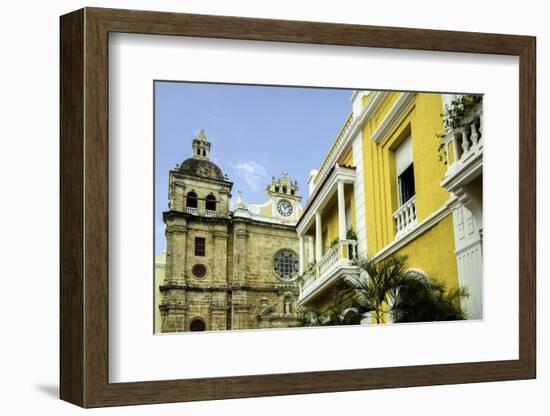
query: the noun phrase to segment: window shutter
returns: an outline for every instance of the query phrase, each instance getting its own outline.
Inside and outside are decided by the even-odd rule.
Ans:
[[[396,170],[397,177],[404,172],[406,168],[411,165],[413,161],[412,148],[412,141],[410,135],[399,147],[395,152]]]

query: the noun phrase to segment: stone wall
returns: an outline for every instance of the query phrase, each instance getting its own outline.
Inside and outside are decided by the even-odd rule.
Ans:
[[[273,258],[280,249],[291,249],[298,255],[298,237],[293,227],[242,219],[205,218],[183,214],[164,216],[167,227],[167,276],[162,290],[163,332],[187,331],[194,319],[203,320],[206,330],[247,329],[294,326],[298,322],[299,312],[296,300],[298,296],[298,283],[280,280],[273,269]],[[205,238],[206,245],[205,256],[196,256],[195,251],[195,237]],[[203,278],[194,276],[192,267],[198,264],[204,265],[207,271]]]

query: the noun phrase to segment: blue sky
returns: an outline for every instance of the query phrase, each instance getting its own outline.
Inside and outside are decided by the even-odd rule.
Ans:
[[[353,90],[337,89],[257,86],[220,84],[169,82],[155,82],[155,250],[157,255],[165,250],[164,226],[161,213],[167,209],[168,172],[191,155],[192,140],[202,127],[211,143],[210,160],[217,164],[233,183],[232,197],[234,202],[238,191],[242,191],[244,203],[256,203],[265,201],[265,188],[271,181],[272,176],[280,177],[283,171],[287,171],[290,177],[298,181],[303,204],[307,198],[307,178],[310,170],[318,168],[332,142],[351,110],[350,98]]]

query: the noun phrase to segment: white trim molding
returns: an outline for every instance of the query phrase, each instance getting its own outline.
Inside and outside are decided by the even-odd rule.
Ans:
[[[377,143],[382,142],[397,125],[403,116],[408,110],[416,97],[416,93],[412,92],[402,92],[386,116],[377,128],[372,135],[372,140]]]
[[[352,116],[352,121],[349,127],[343,129],[342,133],[336,138],[333,147],[329,150],[329,155],[324,161],[320,167],[315,179],[315,185],[312,192],[315,193],[316,189],[322,184],[331,167],[338,161],[349,147],[352,140],[370,117],[376,112],[383,102],[389,92],[383,91],[377,91],[372,93],[370,98],[357,118],[354,113]]]
[[[367,252],[366,217],[366,206],[365,199],[364,176],[363,147],[362,133],[360,129],[353,140],[352,147],[353,162],[356,168],[354,183],[355,221],[357,240],[357,246],[358,256],[364,256]]]
[[[449,215],[451,214],[451,208],[455,203],[456,198],[452,197],[445,204],[403,235],[397,238],[370,258],[374,261],[379,261],[391,255],[436,225]]]

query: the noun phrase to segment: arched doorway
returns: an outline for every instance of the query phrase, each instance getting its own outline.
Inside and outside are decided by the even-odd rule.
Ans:
[[[196,318],[192,320],[190,324],[189,330],[193,332],[200,331],[205,331],[206,327],[206,326],[203,320],[199,318]]]

